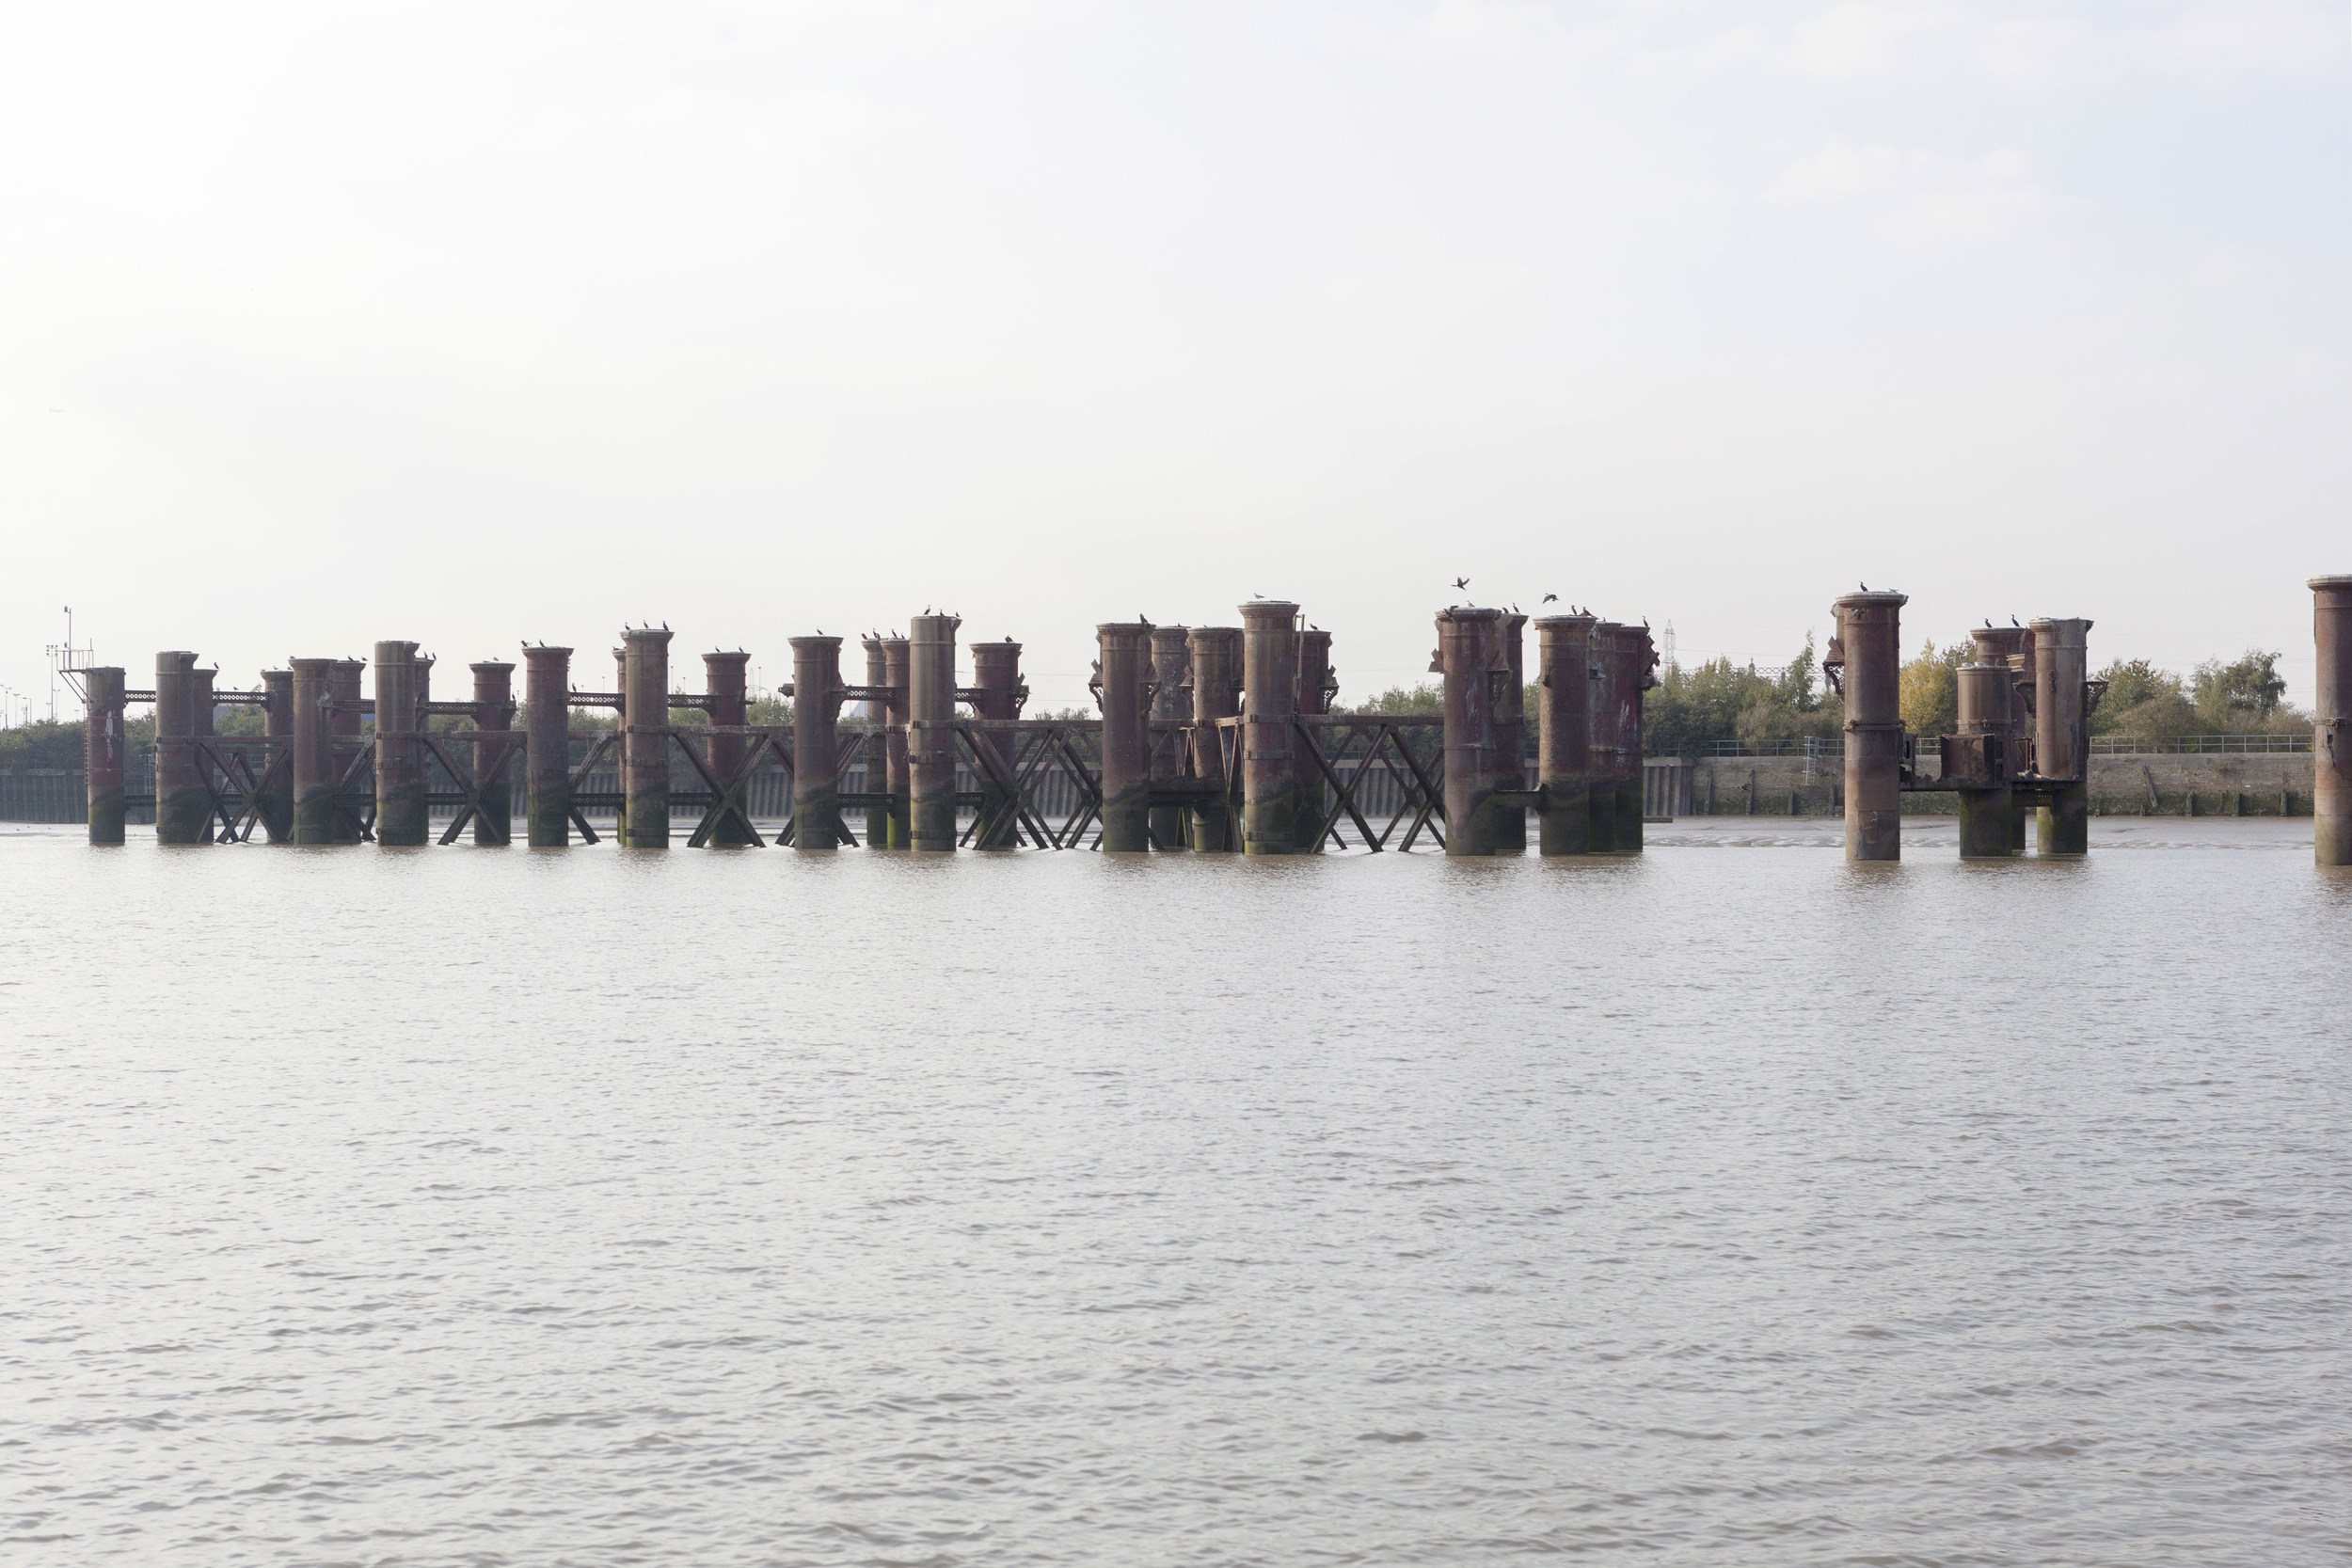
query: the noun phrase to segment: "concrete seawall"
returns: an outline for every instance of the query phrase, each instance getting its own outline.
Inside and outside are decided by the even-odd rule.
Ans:
[[[2098,816],[2308,816],[2312,814],[2312,757],[2308,753],[2097,754],[2090,759],[2090,793],[2091,813]],[[1704,757],[1692,762],[1691,815],[1836,816],[1842,811],[1840,764],[1836,758],[1779,757]],[[1901,808],[1910,815],[1950,815],[1958,808],[1950,793],[1907,792]]]

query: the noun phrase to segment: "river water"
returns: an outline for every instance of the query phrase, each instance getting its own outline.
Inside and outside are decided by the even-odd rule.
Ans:
[[[0,1535],[11,1564],[1470,1564],[1582,1551],[1656,1564],[2322,1564],[2352,1555],[2352,879],[2311,866],[2307,823],[2101,821],[2089,862],[1960,866],[1931,823],[1900,866],[1845,866],[1831,824],[1719,819],[1660,830],[1639,861],[1451,863],[1427,853],[1264,862],[1156,857],[221,848],[89,850],[63,829],[1,838]]]

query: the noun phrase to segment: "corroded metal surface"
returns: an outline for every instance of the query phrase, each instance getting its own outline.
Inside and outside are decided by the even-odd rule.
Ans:
[[[2024,673],[2029,664],[2032,633],[2023,626],[1995,627],[1989,625],[1973,629],[1970,634],[1976,647],[1976,662],[2001,668],[2007,673],[1998,699],[1987,693],[1987,723],[1999,718],[2008,774],[2012,780],[2029,770],[2026,702],[2018,689],[2021,680],[2030,685],[2030,675]],[[2012,789],[2007,820],[2009,854],[2022,854],[2026,847],[2029,807],[2016,800]],[[1996,717],[1991,710],[1997,706],[2000,711]]]
[[[362,840],[359,812],[347,797],[366,798],[359,788],[361,777],[354,772],[361,759],[363,721],[360,713],[362,686],[367,667],[363,659],[332,660],[329,672],[330,711],[328,721],[331,755],[330,775],[334,796],[330,843],[356,844]]]
[[[1595,705],[1592,638],[1596,618],[1586,613],[1545,617],[1536,621],[1538,640],[1538,784],[1544,800],[1538,814],[1538,849],[1543,856],[1586,855],[1590,847],[1591,744]]]
[[[1297,630],[1297,712],[1304,717],[1327,714],[1336,689],[1336,677],[1330,667],[1330,632],[1310,626]],[[1333,792],[1311,760],[1302,756],[1299,770],[1299,807],[1296,844],[1302,851],[1319,851],[1326,838],[1322,823],[1331,808]],[[1301,749],[1316,742],[1301,739]]]
[[[2087,636],[2092,623],[2085,618],[2037,619],[2032,622],[2035,673],[2035,770],[2047,784],[2037,814],[2036,852],[2041,855],[2077,856],[2089,848]]]
[[[1845,854],[1850,862],[1893,861],[1899,858],[1899,801],[1903,730],[1899,708],[1899,612],[1907,594],[1863,592],[1840,596],[1832,607],[1837,629],[1830,651],[1841,667],[1845,710]]]
[[[665,627],[640,626],[624,630],[624,698],[622,751],[622,779],[626,806],[621,843],[632,848],[665,848],[669,847],[669,736],[667,649],[673,634]]]
[[[211,842],[212,805],[199,770],[195,741],[195,666],[198,654],[179,649],[157,654],[155,687],[156,838],[161,844],[184,845]]]
[[[572,648],[525,645],[527,723],[526,759],[527,842],[533,847],[563,847],[568,842],[571,805],[568,721],[569,664]]]
[[[293,732],[294,843],[317,846],[342,842],[335,797],[336,780],[331,705],[334,699],[338,661],[322,657],[290,659],[293,681]]]
[[[1152,685],[1151,721],[1154,721],[1149,772],[1153,781],[1175,781],[1186,774],[1185,737],[1183,730],[1164,727],[1192,719],[1189,627],[1154,626],[1151,634]],[[1180,805],[1154,805],[1148,817],[1152,838],[1163,850],[1186,847],[1185,809]]]
[[[125,673],[121,667],[97,667],[83,672],[87,705],[85,732],[85,769],[87,801],[87,842],[94,845],[119,845],[125,843],[125,742],[124,738]]]
[[[1445,850],[1449,856],[1490,856],[1499,852],[1501,807],[1492,800],[1497,786],[1496,719],[1498,673],[1507,677],[1507,667],[1501,669],[1500,631],[1502,610],[1463,606],[1439,611],[1435,621],[1438,642],[1435,665],[1443,681],[1443,785],[1446,821]]]
[[[705,666],[705,713],[712,731],[704,739],[706,762],[712,775],[723,784],[733,780],[749,751],[746,736],[722,732],[743,727],[747,721],[747,651],[714,651],[701,656]],[[751,831],[731,812],[722,812],[710,828],[706,842],[714,847],[742,847],[752,843]]]
[[[956,641],[960,617],[936,612],[910,619],[909,656],[909,752],[911,846],[919,852],[953,852],[958,847],[954,721]]]
[[[2308,584],[2314,594],[2314,628],[2317,672],[2314,691],[2314,855],[2318,864],[2352,865],[2352,575],[2313,578]]]
[[[1521,793],[1528,788],[1525,756],[1526,730],[1524,698],[1524,632],[1529,617],[1515,610],[1504,610],[1496,628],[1496,667],[1499,671],[1494,705],[1496,788]],[[1523,806],[1497,804],[1494,808],[1496,828],[1496,854],[1523,855],[1527,847],[1527,812]]]
[[[911,715],[911,643],[904,637],[883,637],[882,642],[888,695],[886,714],[891,730],[885,736],[883,778],[888,800],[889,827],[886,847],[901,849],[912,847],[911,806],[912,795],[911,753],[906,725]]]
[[[891,721],[891,704],[887,695],[867,700],[864,705],[865,721],[876,728],[865,752],[866,790],[871,801],[865,810],[865,845],[870,848],[882,848],[890,844],[892,817],[887,792],[887,738],[882,731]],[[866,684],[871,691],[888,692],[890,673],[881,637],[869,634],[860,641],[865,657]]]
[[[1147,699],[1151,626],[1150,623],[1104,623],[1097,626],[1098,646],[1094,675],[1103,720],[1101,762],[1101,847],[1107,851],[1141,851],[1149,848],[1149,704]]]
[[[516,749],[511,741],[476,741],[471,748],[470,768],[483,799],[472,824],[473,842],[480,847],[500,847],[511,844],[513,779],[518,774]],[[479,661],[469,666],[473,678],[473,727],[482,730],[510,730],[513,715],[512,676],[515,666],[507,661]]]
[[[1606,659],[1606,685],[1616,739],[1613,758],[1611,808],[1613,815],[1613,853],[1639,854],[1644,847],[1643,716],[1645,692],[1655,684],[1656,654],[1647,626],[1620,625],[1613,630]]]
[[[293,827],[294,788],[291,752],[294,719],[293,675],[291,670],[263,670],[265,732],[274,743],[267,752],[257,807],[267,844],[294,843]]]
[[[1242,850],[1248,855],[1299,853],[1300,816],[1304,809],[1296,745],[1296,605],[1287,601],[1254,600],[1241,605],[1243,673],[1241,751],[1243,797]]]
[[[838,802],[838,715],[844,688],[839,676],[840,636],[812,635],[788,639],[793,654],[795,705],[792,845],[802,850],[831,850],[839,847],[845,835]]]
[[[1022,644],[1008,638],[1000,641],[971,644],[975,694],[972,700],[977,718],[983,721],[1016,721],[1027,695],[1019,672]],[[998,772],[1009,779],[1013,767],[1011,737],[1000,731],[977,731],[972,741],[996,763],[997,772],[979,768],[979,787],[984,798],[973,839],[976,848],[1015,848],[1021,843],[1018,817],[1007,806],[1007,791],[997,782]]]
[[[1622,819],[1615,794],[1623,772],[1622,755],[1627,747],[1621,727],[1624,706],[1617,695],[1616,635],[1624,628],[1618,623],[1596,620],[1591,628],[1590,693],[1588,853],[1617,854]]]
[[[1191,807],[1187,837],[1192,847],[1199,852],[1232,852],[1240,848],[1227,801],[1229,779],[1224,761],[1225,742],[1216,721],[1238,716],[1243,671],[1243,633],[1240,627],[1193,627],[1187,633],[1187,659],[1192,689],[1192,716],[1195,725],[1190,737],[1190,760],[1193,773],[1208,789],[1208,798]]]
[[[374,644],[373,662],[377,727],[374,758],[376,812],[375,836],[379,845],[389,847],[421,847],[427,842],[428,818],[422,745],[417,735],[421,717],[415,682],[418,677],[417,643],[405,641],[379,641]]]
[[[1968,785],[1958,790],[1960,854],[1963,859],[2007,859],[2012,855],[2012,826],[2016,816],[2009,754],[2011,733],[2011,675],[2005,657],[1994,661],[1981,658],[1959,669],[1957,746],[1945,746],[1943,781]]]

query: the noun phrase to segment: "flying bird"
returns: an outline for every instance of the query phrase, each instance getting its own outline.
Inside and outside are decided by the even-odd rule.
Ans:
[[[1555,602],[1558,596],[1555,594],[1549,594],[1543,596],[1542,603],[1547,603]]]
[[[1465,578],[1457,578],[1452,584],[1459,590],[1466,590],[1468,585],[1468,579]]]

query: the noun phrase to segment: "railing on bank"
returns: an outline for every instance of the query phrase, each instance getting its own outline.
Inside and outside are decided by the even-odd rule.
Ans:
[[[2138,737],[2124,736],[2093,736],[2090,742],[2092,755],[2265,753],[2310,753],[2312,740],[2309,733],[2286,733]],[[1825,760],[1843,760],[1843,738],[1808,736],[1750,741],[1719,739],[1703,743],[1695,750],[1701,757],[1805,757]]]

